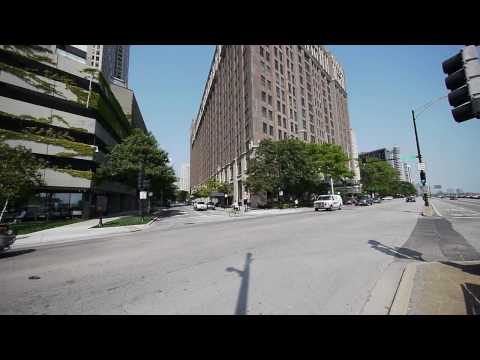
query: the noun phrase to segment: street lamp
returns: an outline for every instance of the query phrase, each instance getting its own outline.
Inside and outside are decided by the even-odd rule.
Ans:
[[[426,174],[424,164],[422,161],[422,157],[418,138],[418,134],[416,125],[415,110],[412,110],[412,116],[414,128],[415,137],[417,149],[417,155],[419,163],[420,177],[422,185],[424,204],[425,202],[425,207],[429,207],[428,195],[426,191]],[[449,96],[442,96],[432,101],[417,109],[417,117],[421,115],[425,111],[436,103],[448,97]],[[421,109],[423,111],[418,111]]]

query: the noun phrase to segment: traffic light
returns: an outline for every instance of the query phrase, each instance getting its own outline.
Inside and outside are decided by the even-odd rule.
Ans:
[[[471,45],[465,47],[457,54],[442,63],[443,72],[448,75],[445,81],[447,89],[451,90],[448,96],[449,104],[454,107],[452,114],[456,122],[463,122],[475,118],[480,118],[480,62],[478,58],[476,46]]]
[[[421,170],[420,173],[420,177],[422,185],[425,186],[426,184],[426,174],[424,170]]]

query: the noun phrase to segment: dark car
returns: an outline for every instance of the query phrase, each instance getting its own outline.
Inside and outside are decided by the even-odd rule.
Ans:
[[[416,202],[416,198],[413,196],[409,196],[406,198],[406,202]]]
[[[373,205],[373,202],[371,198],[367,197],[360,197],[358,200],[356,205],[359,206],[369,206]]]
[[[8,224],[0,224],[0,253],[1,253],[9,249],[10,246],[14,243],[16,239],[16,235],[15,234]]]
[[[212,202],[208,202],[207,205],[207,209],[210,209],[215,210],[216,208],[214,203]]]

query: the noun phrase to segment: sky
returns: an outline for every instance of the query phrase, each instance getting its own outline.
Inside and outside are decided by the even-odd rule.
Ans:
[[[416,149],[411,112],[440,97],[447,95],[441,63],[458,52],[462,46],[404,46],[326,45],[345,69],[350,123],[356,134],[359,152],[399,146],[402,155],[416,155]],[[129,87],[134,91],[147,127],[156,137],[161,147],[168,152],[177,171],[183,163],[189,163],[189,134],[192,118],[196,117],[213,56],[214,46],[147,46],[131,46],[130,60]],[[448,100],[442,99],[417,117],[417,127],[422,155],[426,164],[427,185],[442,185],[442,190],[460,188],[467,192],[480,192],[480,153],[478,144],[480,139],[480,120],[474,119],[461,123],[455,123]],[[419,182],[416,161],[407,161],[412,167],[415,181]]]

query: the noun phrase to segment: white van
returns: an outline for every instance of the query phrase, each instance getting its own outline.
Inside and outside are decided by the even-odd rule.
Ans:
[[[341,210],[343,205],[343,203],[342,199],[340,195],[320,195],[314,203],[315,212],[316,211],[320,210],[318,209],[335,210],[333,209]]]

